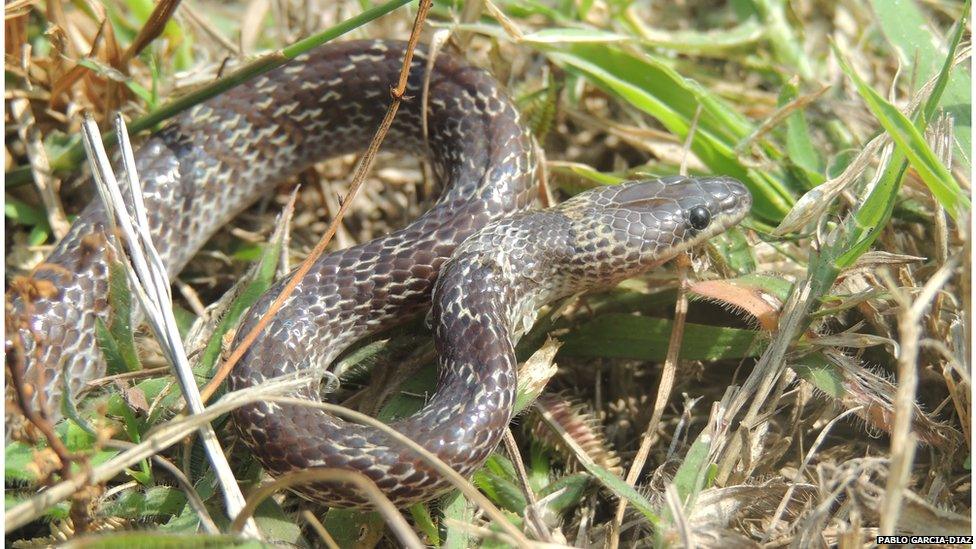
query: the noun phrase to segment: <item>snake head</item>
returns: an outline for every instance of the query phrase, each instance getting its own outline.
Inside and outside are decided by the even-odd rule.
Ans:
[[[661,178],[626,182],[585,192],[564,203],[558,208],[564,216],[572,220],[574,252],[602,271],[601,277],[616,280],[632,276],[660,264],[726,230],[740,221],[751,209],[752,199],[747,187],[733,178],[721,176],[673,176]]]

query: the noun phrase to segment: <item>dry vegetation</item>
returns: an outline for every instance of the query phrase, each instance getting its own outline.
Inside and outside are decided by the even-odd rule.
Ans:
[[[472,480],[496,508],[489,512],[458,495],[408,511],[409,529],[424,543],[454,547],[503,546],[514,540],[500,522],[510,523],[529,539],[576,546],[870,546],[878,533],[969,534],[971,492],[970,99],[968,3],[833,0],[637,2],[622,0],[436,2],[421,41],[443,28],[451,32],[448,47],[491,71],[515,97],[546,153],[547,194],[556,201],[586,188],[648,174],[725,173],[747,181],[757,204],[747,222],[688,258],[606,293],[572,299],[549,312],[519,346],[525,375],[549,384],[513,425],[514,438]],[[372,2],[317,0],[165,1],[132,0],[74,1],[16,0],[6,3],[6,281],[30,273],[92,195],[79,150],[80,112],[90,112],[104,128],[120,108],[134,133],[164,122],[170,100],[224,84],[233,68],[360,14]],[[180,423],[178,391],[158,345],[144,328],[134,334],[139,364],[111,364],[111,378],[90,383],[77,412],[98,431],[94,437],[70,421],[54,429],[67,451],[55,453],[34,428],[8,418],[5,477],[7,510],[34,497],[40,486],[77,483],[6,536],[19,548],[89,533],[104,543],[192,545],[167,537],[208,531],[214,544],[254,543],[230,538],[222,496],[199,441],[186,438],[195,424]],[[175,282],[176,317],[192,334],[187,349],[221,343],[205,306],[216,301],[267,253],[279,212],[299,187],[280,274],[301,261],[320,238],[346,192],[355,156],[322,162],[244,213],[210,241]],[[345,356],[338,402],[384,419],[416,409],[435,380],[428,335],[420,319]],[[363,242],[415,218],[436,191],[421,160],[382,155],[332,241],[332,248]],[[257,508],[255,518],[267,540],[302,546],[397,545],[392,523],[377,514],[321,509],[282,491]],[[214,424],[246,495],[263,479],[260,469],[236,441],[221,409]],[[413,2],[352,31],[347,37],[408,38],[416,7]],[[167,428],[177,428],[168,448],[113,469],[99,468],[142,440],[162,440]],[[58,460],[69,452],[78,469],[101,472],[91,484]],[[407,364],[411,373],[383,366]]]

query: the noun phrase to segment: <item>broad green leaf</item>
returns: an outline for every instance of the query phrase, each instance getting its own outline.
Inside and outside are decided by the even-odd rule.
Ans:
[[[605,314],[595,318],[563,337],[564,344],[560,352],[567,356],[582,357],[626,358],[661,361],[666,357],[673,321],[656,318],[623,314]],[[690,360],[714,360],[757,356],[762,349],[760,333],[751,330],[686,323],[680,358]]]
[[[684,139],[691,128],[693,119],[698,115],[698,125],[690,148],[714,172],[736,177],[749,187],[754,199],[754,211],[761,216],[778,221],[789,209],[793,199],[781,182],[771,175],[742,165],[734,149],[735,144],[750,134],[754,129],[748,121],[700,85],[679,75],[670,67],[648,54],[639,55],[608,44],[574,44],[559,49],[546,45],[536,45],[552,59],[572,71],[577,71],[598,87],[617,95],[642,111],[652,116],[677,137]]]

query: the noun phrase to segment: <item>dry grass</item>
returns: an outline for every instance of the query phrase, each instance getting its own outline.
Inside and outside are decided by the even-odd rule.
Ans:
[[[870,545],[878,533],[968,534],[971,489],[971,227],[933,176],[914,163],[900,171],[903,152],[917,152],[921,141],[906,143],[872,111],[840,60],[911,119],[935,92],[950,98],[969,65],[968,20],[950,83],[940,92],[937,77],[946,51],[894,54],[913,39],[892,31],[918,28],[929,43],[946,44],[965,7],[957,3],[920,4],[921,28],[911,12],[877,13],[870,2],[794,0],[787,10],[771,1],[658,3],[595,1],[540,3],[495,1],[462,8],[438,2],[421,41],[428,42],[436,27],[452,31],[448,49],[463,44],[464,56],[491,71],[515,96],[547,154],[548,190],[557,200],[587,187],[634,175],[720,171],[747,176],[758,206],[743,228],[692,257],[689,278],[713,280],[691,288],[686,320],[672,324],[679,281],[670,267],[610,292],[576,299],[557,307],[519,345],[520,358],[532,356],[550,334],[564,342],[554,377],[547,357],[539,367],[550,392],[586,404],[585,410],[547,396],[513,430],[520,460],[500,451],[473,480],[490,507],[458,497],[409,510],[410,533],[376,515],[321,509],[283,493],[266,501],[254,515],[268,539],[301,545],[396,544],[410,536],[446,546],[503,545],[520,536],[576,546],[759,545]],[[5,5],[7,284],[42,260],[69,218],[92,196],[85,180],[73,177],[80,157],[63,154],[78,134],[83,110],[106,122],[117,108],[135,120],[269,49],[278,49],[362,12],[361,2],[314,0],[183,1],[165,27],[134,0],[70,3],[23,0]],[[147,379],[119,375],[87,395],[81,412],[106,435],[140,444],[138,454],[61,424],[57,431],[68,451],[89,453],[95,476],[58,476],[41,444],[7,441],[7,508],[29,497],[37,483],[54,484],[40,513],[25,516],[8,538],[19,545],[75,536],[64,499],[88,500],[89,531],[127,530],[136,545],[163,541],[144,531],[197,532],[199,522],[180,479],[140,461],[154,454],[182,470],[223,532],[230,530],[198,446],[155,448],[145,441],[177,441],[200,424],[171,418],[179,405],[166,389],[172,377],[154,370]],[[280,272],[304,259],[319,240],[347,192],[356,157],[326,160],[251,208],[213,238],[180,276],[179,318],[215,301],[254,264],[295,184],[300,189]],[[330,249],[370,240],[416,217],[435,192],[422,161],[381,155],[362,192],[350,205]],[[379,417],[416,406],[435,379],[419,321],[349,354],[339,398],[369,406],[381,366],[413,361],[418,367]],[[964,196],[972,194],[968,154],[969,130],[938,114],[969,112],[935,109],[919,136]],[[354,36],[407,38],[415,12],[404,8],[352,32]],[[245,490],[262,477],[226,426],[216,424]],[[136,334],[143,366],[159,366],[161,353],[144,331]],[[663,367],[674,329],[685,336],[680,356]],[[636,490],[617,477],[617,455],[636,480]],[[618,501],[628,502],[619,528],[612,527]],[[13,184],[32,172],[39,186]],[[670,391],[658,391],[661,377],[674,378]],[[667,79],[671,69],[696,84]]]

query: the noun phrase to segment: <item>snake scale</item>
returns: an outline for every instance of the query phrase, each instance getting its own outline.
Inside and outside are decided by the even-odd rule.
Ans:
[[[445,190],[430,210],[405,228],[365,244],[325,255],[317,262],[228,378],[231,391],[309,368],[323,369],[356,339],[388,327],[431,306],[440,373],[437,390],[421,411],[392,425],[466,476],[482,464],[497,444],[510,419],[516,384],[514,345],[544,303],[594,287],[607,286],[659,264],[737,223],[752,205],[746,188],[726,177],[674,177],[634,182],[591,190],[548,210],[526,210],[534,196],[535,161],[534,145],[513,104],[490,75],[448,54],[438,55],[427,75],[427,56],[421,48],[414,59],[406,95],[414,99],[403,103],[385,143],[399,151],[428,157]],[[278,182],[320,159],[363,149],[386,110],[388,85],[397,79],[405,44],[391,41],[354,41],[327,45],[184,112],[145,142],[135,155],[154,240],[170,273],[175,275],[214,231]],[[31,291],[8,292],[8,318],[15,319],[7,338],[19,338],[36,406],[45,402],[49,416],[58,418],[65,388],[75,396],[88,380],[104,374],[104,363],[96,344],[95,321],[109,319],[106,219],[101,203],[91,203],[45,262],[33,271]],[[345,422],[316,408],[263,402],[238,409],[232,414],[243,439],[268,471],[275,475],[306,467],[335,467],[359,471],[373,480],[397,506],[432,498],[449,486],[423,462],[375,429]],[[296,489],[304,497],[339,506],[359,506],[365,502],[350,486],[321,483]],[[284,284],[282,280],[249,311],[237,333],[246,334]],[[318,400],[318,387],[312,384],[298,396]],[[430,79],[426,102],[421,101],[425,77]]]

